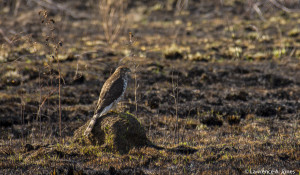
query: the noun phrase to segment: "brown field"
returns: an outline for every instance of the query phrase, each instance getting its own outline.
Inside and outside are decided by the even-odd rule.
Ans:
[[[154,0],[150,1],[118,0],[78,0],[74,1],[60,0],[33,0],[29,1],[15,0],[5,0],[0,2],[0,174],[271,174],[300,174],[300,5],[298,0],[213,0],[209,1],[199,0]],[[138,147],[123,153],[108,150],[99,145],[83,145],[73,141],[74,132],[92,117],[102,85],[118,65],[128,65],[132,71],[130,80],[125,96],[118,106],[117,111],[133,115],[145,129],[147,138],[158,147]],[[129,31],[134,35],[129,37]]]

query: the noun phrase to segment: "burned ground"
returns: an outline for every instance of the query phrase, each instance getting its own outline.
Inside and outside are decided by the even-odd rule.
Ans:
[[[250,170],[287,170],[298,173],[300,161],[299,122],[300,98],[300,33],[298,12],[287,12],[270,4],[259,6],[263,16],[259,15],[252,7],[250,1],[230,0],[223,3],[219,1],[189,1],[188,8],[178,12],[175,1],[130,1],[125,12],[128,18],[118,38],[110,46],[106,43],[101,19],[93,1],[57,1],[53,4],[64,4],[67,8],[63,10],[54,5],[42,7],[34,1],[27,3],[22,2],[17,11],[7,4],[1,5],[0,14],[0,66],[0,174],[49,174],[55,172],[61,174],[165,174],[169,173],[186,174],[242,174]],[[133,149],[126,154],[112,153],[98,146],[79,145],[71,141],[75,130],[85,124],[92,116],[103,83],[119,64],[129,65],[132,70],[130,81],[124,98],[120,104],[118,110],[135,116],[145,129],[148,139],[155,144],[166,149],[148,147]],[[61,82],[62,131],[63,141],[59,143],[59,113],[58,76],[60,72],[62,77]],[[53,41],[46,40],[51,30],[39,13],[45,7],[47,11],[47,19],[53,19],[55,29]],[[60,71],[56,59],[52,59],[50,55],[54,55],[54,44],[62,41],[57,57],[60,64]],[[134,35],[134,43],[130,44],[127,37],[130,30]],[[292,2],[282,4],[291,9],[300,5]],[[178,115],[179,138],[174,137]]]

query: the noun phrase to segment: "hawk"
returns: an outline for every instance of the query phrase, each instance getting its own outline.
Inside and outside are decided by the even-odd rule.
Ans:
[[[84,133],[85,136],[88,136],[91,131],[95,125],[96,119],[104,115],[109,112],[109,110],[116,106],[116,104],[120,101],[126,90],[127,85],[128,81],[128,73],[131,72],[129,68],[125,66],[119,66],[111,76],[107,79],[102,88],[100,94],[98,102],[93,116],[89,124]]]

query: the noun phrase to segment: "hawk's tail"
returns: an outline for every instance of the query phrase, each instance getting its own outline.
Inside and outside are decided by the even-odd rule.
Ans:
[[[84,133],[85,137],[86,135],[87,137],[92,130],[96,122],[96,119],[100,116],[98,114],[94,114],[94,115],[90,121],[90,122]]]

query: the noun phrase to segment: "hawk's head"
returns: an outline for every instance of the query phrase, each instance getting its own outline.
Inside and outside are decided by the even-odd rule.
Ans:
[[[120,66],[115,70],[119,72],[120,72],[121,75],[126,75],[130,72],[132,71],[127,67],[125,66]]]

